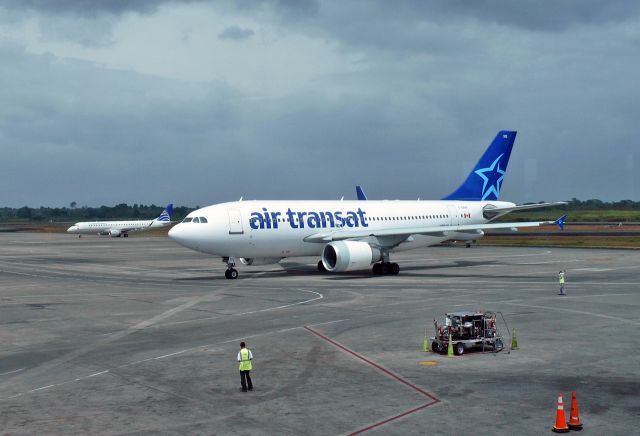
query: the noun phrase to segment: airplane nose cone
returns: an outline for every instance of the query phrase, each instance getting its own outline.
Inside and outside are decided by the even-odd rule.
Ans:
[[[78,226],[74,225],[70,227],[67,230],[68,233],[74,233],[78,228]]]
[[[180,223],[170,229],[168,233],[168,236],[173,240],[179,243],[181,243],[183,238],[181,236],[183,233]]]

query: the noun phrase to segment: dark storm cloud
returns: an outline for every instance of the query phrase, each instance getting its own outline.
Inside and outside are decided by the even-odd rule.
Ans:
[[[127,12],[150,13],[156,11],[159,6],[169,3],[177,3],[172,0],[74,0],[4,0],[2,5],[7,8],[17,10],[30,10],[53,14],[59,14],[72,13],[78,15],[82,15],[93,16],[101,14],[121,14]],[[179,3],[193,3],[200,0],[180,0]]]
[[[519,131],[503,190],[504,199],[521,202],[572,198],[638,199],[639,135],[636,121],[640,116],[640,92],[635,84],[638,65],[637,3],[556,2],[551,9],[529,1],[497,5],[493,2],[390,2],[240,1],[214,5],[224,11],[224,23],[233,21],[239,14],[296,41],[322,40],[344,56],[344,70],[318,75],[277,95],[257,98],[249,90],[236,88],[224,82],[194,83],[111,69],[97,64],[29,53],[17,45],[0,44],[0,145],[2,149],[0,197],[6,205],[63,205],[73,201],[91,205],[129,201],[199,205],[240,198],[352,198],[354,184],[363,184],[370,198],[439,198],[453,191],[500,128]],[[152,14],[164,1],[91,3],[60,2],[58,12],[82,14],[87,24],[130,10]],[[60,21],[50,30],[62,39],[102,42],[84,33],[65,34],[65,22],[47,2],[16,2]],[[277,71],[246,56],[246,68],[257,72],[255,80],[268,86]],[[288,52],[283,64],[296,73],[298,58]],[[203,52],[193,49],[194,66]]]
[[[257,13],[270,9],[286,21],[306,23],[315,22],[327,29],[337,30],[347,23],[357,26],[361,22],[380,25],[381,30],[399,21],[406,23],[453,21],[472,19],[487,23],[494,23],[531,30],[558,31],[575,25],[604,23],[612,21],[623,21],[638,14],[640,3],[633,1],[604,2],[599,0],[571,0],[548,2],[486,0],[468,1],[410,0],[391,2],[384,0],[366,0],[343,2],[312,0],[242,0],[230,2],[218,2],[210,0],[43,0],[4,0],[3,6],[11,9],[32,10],[55,14],[62,13],[72,13],[80,15],[121,14],[126,12],[153,13],[162,5],[168,5],[202,3],[219,4],[247,13]],[[392,40],[395,35],[387,34]]]
[[[238,41],[241,40],[245,40],[249,38],[254,35],[254,31],[250,29],[242,28],[235,26],[231,26],[224,29],[218,36],[219,39],[234,40]]]
[[[364,0],[344,2],[336,2],[315,0],[303,1],[259,0],[249,0],[233,4],[239,9],[248,12],[268,8],[280,16],[283,21],[301,23],[307,25],[315,24],[327,30],[336,31],[343,30],[347,34],[352,33],[350,27],[370,26],[385,34],[389,39],[394,39],[395,35],[384,30],[396,28],[398,23],[409,26],[427,22],[439,23],[464,21],[470,19],[485,23],[492,23],[529,30],[550,31],[559,31],[576,25],[587,24],[601,24],[613,21],[624,21],[638,14],[640,4],[634,1],[604,2],[597,0],[569,0],[554,2],[533,2],[526,0],[515,1],[489,0],[467,1],[412,0],[391,2],[383,0]]]
[[[17,46],[0,45],[0,83],[11,83],[10,87],[0,87],[0,135],[4,157],[0,163],[0,173],[4,176],[0,196],[5,204],[66,204],[70,201],[91,205],[126,198],[140,202],[165,202],[169,196],[176,196],[176,182],[200,165],[213,165],[225,158],[215,150],[222,147],[220,139],[232,136],[227,133],[237,128],[237,110],[234,104],[238,96],[232,89],[221,83],[191,84],[140,75],[132,72],[108,70],[87,62],[61,60],[49,55],[30,55]],[[199,181],[193,180],[192,186],[197,189]]]

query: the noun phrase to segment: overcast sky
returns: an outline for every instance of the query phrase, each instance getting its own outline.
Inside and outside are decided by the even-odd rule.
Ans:
[[[519,131],[500,199],[520,202],[569,199],[640,200],[640,2],[589,0],[543,2],[521,1],[400,1],[244,0],[230,1],[96,0],[3,0],[0,4],[0,206],[67,206],[71,201],[90,206],[120,203],[203,205],[239,199],[355,198],[355,184],[362,184],[369,198],[434,199],[447,195],[457,187],[499,129]]]

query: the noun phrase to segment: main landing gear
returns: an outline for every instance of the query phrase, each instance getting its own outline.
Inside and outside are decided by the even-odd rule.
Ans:
[[[326,272],[327,270],[324,265],[322,261],[323,260],[320,260],[317,265],[317,268],[319,272]]]
[[[396,263],[390,262],[380,262],[374,264],[372,268],[373,275],[395,275],[399,274],[400,270],[400,266]]]
[[[225,272],[225,278],[228,279],[237,279],[238,277],[238,271],[234,268],[235,266],[235,258],[231,257],[229,257],[225,259],[227,264],[227,269]]]

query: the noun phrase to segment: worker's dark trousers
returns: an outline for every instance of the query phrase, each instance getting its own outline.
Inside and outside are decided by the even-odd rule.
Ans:
[[[248,384],[248,389],[251,390],[253,389],[252,381],[250,376],[250,372],[251,371],[248,370],[244,371],[240,371],[241,382],[242,390],[245,391],[247,390],[247,386]]]

